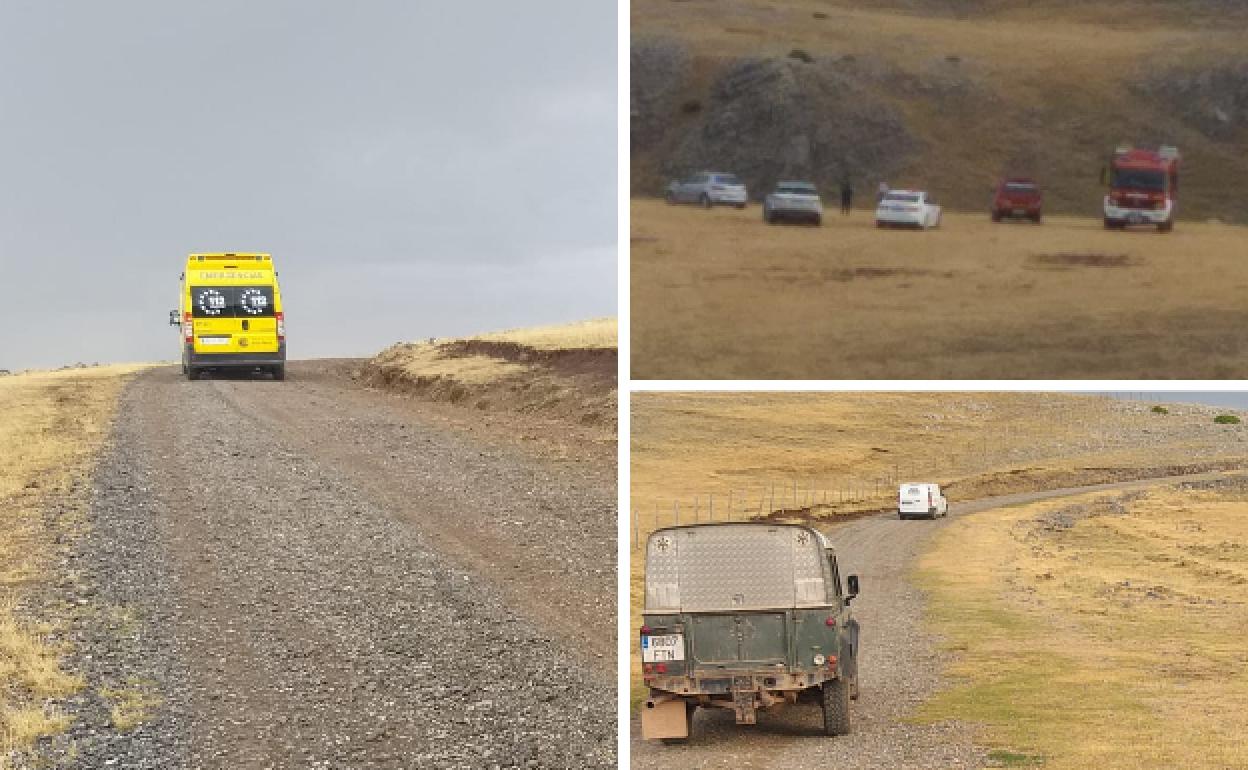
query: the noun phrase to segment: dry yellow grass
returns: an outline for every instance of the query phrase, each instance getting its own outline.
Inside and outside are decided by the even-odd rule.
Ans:
[[[597,349],[617,347],[618,325],[616,318],[600,318],[573,323],[525,328],[474,335],[471,339],[513,343],[540,350]]]
[[[1216,27],[1198,14],[1168,9],[1161,3],[1014,3],[994,9],[984,6],[958,18],[937,8],[925,13],[923,4],[874,3],[872,8],[850,0],[802,0],[779,2],[760,0],[706,3],[641,0],[630,5],[632,35],[680,36],[699,53],[722,55],[785,55],[796,46],[815,54],[889,55],[894,61],[914,67],[952,53],[1014,78],[1086,87],[1089,73],[1097,73],[1096,81],[1109,83],[1109,75],[1143,57],[1207,55],[1209,51],[1240,51],[1243,16],[1218,15]],[[827,19],[815,19],[815,12],[827,14]]]
[[[638,543],[656,527],[674,524],[674,505],[678,505],[683,523],[707,519],[713,496],[716,520],[728,516],[730,499],[734,519],[772,510],[771,486],[776,486],[775,508],[790,508],[795,484],[799,507],[813,506],[806,516],[823,517],[890,506],[895,500],[894,478],[941,481],[954,502],[988,495],[1104,482],[1123,477],[1165,474],[1169,466],[1217,462],[1239,465],[1245,462],[1241,427],[1212,424],[1213,409],[1173,404],[1168,415],[1152,413],[1152,405],[1090,396],[1043,393],[930,393],[847,392],[843,393],[636,393],[632,395],[630,497]],[[631,619],[634,632],[639,628],[644,564],[634,557],[631,566]],[[629,658],[634,670],[634,698],[641,692],[638,662]],[[840,503],[840,492],[855,489],[854,499]]]
[[[951,522],[921,561],[918,578],[931,594],[933,623],[956,653],[955,685],[922,708],[925,719],[953,718],[984,724],[984,738],[1006,764],[1040,763],[1053,769],[1098,767],[1108,770],[1166,767],[1223,768],[1248,766],[1248,747],[1241,733],[1248,715],[1248,649],[1243,632],[1248,626],[1248,605],[1243,600],[1248,578],[1248,485],[1220,490],[1162,489],[1115,505],[1095,502],[1098,496],[979,513]]]
[[[162,701],[153,691],[152,684],[135,678],[129,678],[123,686],[112,688],[101,688],[100,694],[110,705],[110,720],[113,726],[120,730],[131,730],[146,720],[151,711],[158,707]]]
[[[430,342],[403,343],[388,348],[373,359],[373,365],[394,369],[400,369],[412,378],[443,378],[472,385],[481,385],[523,374],[533,368],[532,363],[502,357],[488,348],[464,349],[464,345],[476,342],[510,343],[542,352],[613,349],[617,344],[617,319],[603,318],[565,324],[524,328],[477,334],[463,338],[437,339]]]
[[[523,374],[531,369],[529,364],[510,361],[486,355],[450,354],[442,347],[442,343],[415,343],[394,346],[377,355],[373,360],[374,365],[389,368],[397,368],[413,378],[440,378],[468,385],[484,385],[498,380]]]
[[[1248,263],[1242,258],[1248,229],[1226,225],[1181,223],[1173,233],[1107,232],[1094,220],[1050,216],[1044,225],[990,223],[986,214],[946,213],[942,229],[926,232],[877,230],[869,213],[861,210],[846,220],[830,215],[824,228],[770,227],[762,223],[758,208],[705,210],[636,199],[632,204],[632,375],[639,378],[916,378],[1019,379],[1042,378],[1231,378],[1248,376],[1248,342],[1240,331],[1248,322],[1242,297],[1248,289]]]
[[[29,584],[42,578],[55,533],[46,530],[39,506],[46,496],[67,493],[71,480],[84,474],[108,433],[118,392],[128,376],[142,367],[116,366],[49,372],[35,372],[0,378],[0,446],[6,447],[0,469],[0,754],[29,746],[37,737],[64,729],[68,719],[47,705],[49,698],[66,695],[82,687],[81,679],[60,669],[59,650],[45,641],[48,628],[31,625],[18,617],[13,605]]]

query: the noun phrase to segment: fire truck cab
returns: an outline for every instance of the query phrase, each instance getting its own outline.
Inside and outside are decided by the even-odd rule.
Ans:
[[[1120,229],[1132,225],[1151,225],[1163,233],[1173,229],[1176,214],[1180,157],[1177,147],[1166,145],[1150,149],[1123,145],[1118,147],[1103,174],[1109,189],[1103,200],[1104,226],[1108,229]]]

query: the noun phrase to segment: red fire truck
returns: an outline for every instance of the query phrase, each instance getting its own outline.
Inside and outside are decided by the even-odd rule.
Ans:
[[[1177,147],[1165,145],[1155,148],[1118,146],[1102,176],[1110,188],[1104,199],[1104,226],[1108,229],[1117,229],[1132,225],[1152,225],[1162,232],[1168,232],[1173,228],[1177,207],[1178,179],[1180,156]]]

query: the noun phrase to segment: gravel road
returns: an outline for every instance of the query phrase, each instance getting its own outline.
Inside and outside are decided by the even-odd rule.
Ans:
[[[611,767],[615,765],[615,468],[543,458],[423,416],[420,404],[356,388],[330,363],[292,363],[285,383],[231,379],[187,382],[171,367],[143,373],[123,393],[114,435],[97,469],[86,531],[62,567],[76,612],[70,666],[87,676],[88,692],[64,705],[77,724],[42,751],[59,768],[210,768]],[[149,720],[130,732],[108,726],[111,706],[146,702]]]
[[[759,768],[841,768],[870,769],[982,767],[986,751],[973,743],[973,726],[958,722],[915,724],[906,718],[941,686],[948,655],[938,648],[938,640],[923,628],[924,594],[908,580],[913,563],[931,536],[953,518],[1000,507],[1099,491],[1128,490],[1168,483],[1218,477],[1214,473],[1042,491],[951,504],[949,519],[900,521],[892,512],[846,522],[827,532],[837,552],[842,575],[859,574],[862,592],[852,606],[861,625],[860,698],[852,707],[852,734],[846,737],[823,737],[820,707],[806,704],[760,713],[756,727],[737,727],[730,711],[700,709],[696,714],[692,741],[678,746],[640,740],[639,719],[632,724],[631,765],[635,768],[704,767]]]

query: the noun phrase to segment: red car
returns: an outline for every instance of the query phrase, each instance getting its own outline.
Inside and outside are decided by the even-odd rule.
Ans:
[[[1038,184],[1029,178],[1007,178],[998,183],[992,203],[991,214],[992,221],[999,222],[1003,218],[1027,218],[1036,223],[1040,223],[1043,198]]]

